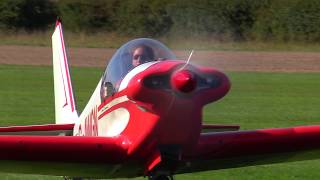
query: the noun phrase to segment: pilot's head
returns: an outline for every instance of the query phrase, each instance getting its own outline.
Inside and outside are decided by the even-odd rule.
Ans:
[[[140,45],[133,49],[132,56],[132,63],[133,67],[139,66],[141,64],[149,62],[156,60],[155,59],[154,53],[151,47],[144,45]]]

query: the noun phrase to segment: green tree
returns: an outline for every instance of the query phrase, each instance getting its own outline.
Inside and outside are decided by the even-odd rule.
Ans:
[[[63,20],[65,28],[72,31],[77,32],[83,31],[87,32],[91,32],[101,30],[111,31],[114,30],[115,26],[116,17],[115,12],[118,7],[119,1],[115,0],[107,0],[109,1],[101,0],[90,1],[84,0],[70,0],[66,1],[58,1],[59,14]]]
[[[138,36],[158,36],[162,35],[166,33],[170,30],[172,24],[172,20],[167,11],[167,6],[172,1],[168,0],[161,0],[163,1],[157,0],[153,1],[143,0],[137,0],[133,1],[129,0],[122,0],[119,10],[117,14],[118,20],[117,22],[118,32]]]
[[[0,27],[5,28],[11,29],[15,30],[22,29],[29,31],[38,30],[46,30],[50,24],[54,23],[56,16],[56,9],[55,4],[51,1],[45,0],[47,1],[41,0],[2,0],[0,3]]]

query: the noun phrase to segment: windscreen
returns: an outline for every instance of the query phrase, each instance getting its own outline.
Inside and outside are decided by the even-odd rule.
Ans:
[[[113,91],[117,91],[118,88],[121,81],[126,75],[129,72],[134,68],[144,63],[155,61],[160,61],[168,59],[176,59],[175,55],[171,52],[168,48],[158,41],[152,39],[144,38],[139,38],[141,39],[136,39],[128,42],[119,48],[113,56],[108,65],[104,74],[102,84],[102,92],[104,88],[109,88],[113,87]]]

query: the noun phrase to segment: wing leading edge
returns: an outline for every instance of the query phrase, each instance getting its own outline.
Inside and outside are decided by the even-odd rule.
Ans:
[[[56,135],[63,136],[67,136],[72,135],[74,126],[74,124],[47,124],[45,125],[40,125],[20,126],[14,126],[4,127],[0,127],[0,135],[29,135],[56,136]]]
[[[0,136],[0,172],[24,173],[69,176],[98,177],[110,177],[119,164],[126,158],[127,152],[127,148],[121,137],[112,138],[102,137],[88,137],[66,136]],[[82,171],[85,167],[86,171]]]
[[[181,163],[177,173],[186,173],[200,171],[222,169],[248,166],[284,162],[314,159],[320,158],[320,126],[302,126],[300,127],[286,128],[266,129],[247,131],[239,131],[216,133],[210,133],[202,134],[196,147],[192,153],[183,155],[183,163]]]

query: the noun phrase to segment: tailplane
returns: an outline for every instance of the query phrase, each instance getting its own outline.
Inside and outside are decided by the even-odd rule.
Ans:
[[[64,41],[62,28],[61,21],[57,19],[55,30],[52,36],[52,41],[53,61],[54,83],[55,107],[55,118],[56,124],[67,124],[74,123],[79,119],[78,115],[75,102],[70,75],[68,61]]]

